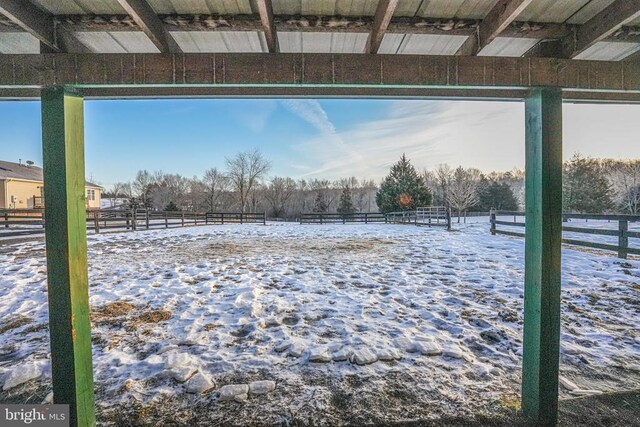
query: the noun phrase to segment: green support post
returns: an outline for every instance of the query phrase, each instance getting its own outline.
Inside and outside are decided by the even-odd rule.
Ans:
[[[562,206],[562,92],[557,89],[535,88],[525,101],[526,129],[525,183],[526,199],[526,222],[523,361],[522,404],[524,414],[538,425],[553,425],[557,424],[560,331]]]
[[[89,307],[86,229],[84,149],[83,98],[67,88],[57,86],[43,89],[42,94],[42,119],[45,207],[49,318],[54,404],[70,404],[70,426],[95,426],[95,408]]]

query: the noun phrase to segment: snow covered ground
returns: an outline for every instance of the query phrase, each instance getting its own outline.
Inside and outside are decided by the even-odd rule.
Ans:
[[[524,240],[488,234],[488,221],[469,220],[467,224],[454,224],[454,231],[402,225],[308,225],[288,224],[207,226],[89,237],[90,300],[92,309],[94,369],[98,403],[103,421],[116,420],[119,414],[134,414],[145,423],[145,413],[185,420],[195,411],[210,424],[242,424],[246,422],[338,424],[343,421],[391,421],[491,413],[512,407],[520,389]],[[563,249],[561,396],[640,388],[640,262]],[[44,244],[32,242],[0,248],[0,385],[5,399],[50,386]]]

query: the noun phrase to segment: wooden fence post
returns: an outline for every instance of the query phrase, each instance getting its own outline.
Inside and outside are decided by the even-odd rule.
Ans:
[[[263,225],[266,225],[266,212],[264,212],[263,215]]]
[[[94,212],[94,230],[96,234],[99,234],[100,232],[99,215],[99,211],[95,211],[97,212]]]
[[[4,216],[5,224],[5,228],[9,228],[9,224],[8,219],[9,221],[9,216],[7,212],[5,212]]]
[[[524,414],[537,425],[557,425],[560,334],[562,210],[562,91],[554,88],[533,88],[525,103],[525,184],[526,212],[523,363],[522,392],[522,405]]]
[[[165,224],[165,228],[168,228],[168,214],[165,210],[164,214]]]
[[[181,214],[181,226],[184,227],[185,223],[185,215],[183,211]]]
[[[618,257],[625,259],[627,258],[628,240],[628,220],[622,218],[619,222],[618,251]]]
[[[496,235],[496,222],[495,224],[496,218],[496,211],[492,209],[490,212],[490,229],[491,235]]]
[[[137,231],[137,209],[134,209],[132,212],[132,231]]]
[[[145,214],[146,226],[146,230],[149,230],[150,226],[149,210],[147,209],[145,209]]]
[[[48,226],[45,231],[46,245],[50,343],[54,403],[70,405],[70,426],[95,426],[95,405],[89,308],[86,228],[83,98],[65,87],[57,86],[44,88],[41,93],[43,152],[44,193],[46,201],[45,216]]]
[[[447,229],[449,232],[451,229],[451,210],[449,207],[446,211],[446,215]]]

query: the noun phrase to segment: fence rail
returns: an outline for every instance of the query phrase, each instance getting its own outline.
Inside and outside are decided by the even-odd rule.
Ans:
[[[327,213],[302,213],[300,216],[300,224],[311,224],[360,223],[387,223],[387,218],[384,213],[355,213],[349,214]]]
[[[243,213],[235,212],[213,213],[158,211],[151,211],[143,209],[136,210],[87,210],[87,230],[97,233],[105,231],[128,231],[147,230],[155,228],[170,228],[200,225],[231,224],[235,223],[242,224],[256,223],[261,224],[266,224],[266,215],[262,213]],[[18,237],[43,234],[45,229],[44,209],[0,209],[0,237]]]
[[[632,247],[629,246],[629,238],[635,239],[640,238],[640,232],[632,231],[628,229],[629,223],[640,222],[640,216],[632,215],[607,215],[585,214],[575,214],[567,213],[562,215],[563,220],[563,224],[568,222],[573,219],[587,220],[612,221],[619,223],[616,229],[602,229],[562,225],[563,232],[581,234],[617,237],[617,244],[588,241],[571,238],[563,238],[562,242],[570,245],[586,247],[617,252],[617,257],[626,259],[629,254],[640,255],[640,248]],[[510,227],[526,228],[526,223],[518,220],[518,218],[525,218],[525,212],[501,211],[492,211],[490,214],[490,230],[492,235],[500,234],[517,237],[525,237],[525,233],[516,231],[499,229],[496,227],[499,225]],[[513,217],[513,221],[499,220],[498,217]]]
[[[421,226],[444,226],[450,229],[451,225],[451,219],[449,210],[442,206],[418,208],[416,211],[407,211],[386,213],[374,213],[370,212],[346,214],[332,213],[302,213],[300,216],[300,224],[331,224],[340,223],[344,224],[349,223],[378,223],[411,224]]]

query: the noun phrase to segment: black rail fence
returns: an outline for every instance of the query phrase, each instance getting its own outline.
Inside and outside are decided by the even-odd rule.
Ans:
[[[640,215],[612,215],[578,214],[567,213],[563,215],[563,224],[575,222],[571,220],[584,220],[586,224],[590,220],[618,223],[617,227],[607,228],[585,227],[570,225],[563,225],[562,229],[564,233],[581,234],[593,236],[608,236],[617,240],[617,244],[607,243],[601,241],[583,240],[572,238],[563,238],[562,242],[566,244],[616,252],[618,257],[626,259],[629,254],[640,255],[640,247],[629,246],[630,239],[640,239],[640,231],[629,231],[629,223],[640,222]],[[499,234],[518,237],[524,237],[526,233],[510,230],[498,229],[498,226],[526,228],[525,222],[517,220],[525,218],[525,212],[501,211],[491,211],[490,216],[490,230],[492,235]],[[509,217],[509,220],[497,219],[502,217]]]
[[[420,226],[443,226],[450,230],[451,226],[451,217],[449,209],[441,206],[425,207],[410,211],[406,211],[386,213],[378,213],[368,212],[347,214],[329,213],[304,213],[300,215],[300,224],[308,224],[365,223],[410,224]]]
[[[136,210],[87,210],[87,230],[97,233],[108,231],[132,231],[202,225],[229,224],[266,224],[266,213],[242,213],[238,212],[210,213],[163,211],[154,211],[142,209]],[[20,237],[24,236],[44,234],[45,222],[43,217],[44,209],[0,209],[0,238]]]
[[[386,223],[387,221],[386,215],[382,213],[355,213],[349,214],[327,213],[302,213],[300,216],[300,224],[331,224],[340,223],[344,224],[349,223]]]

